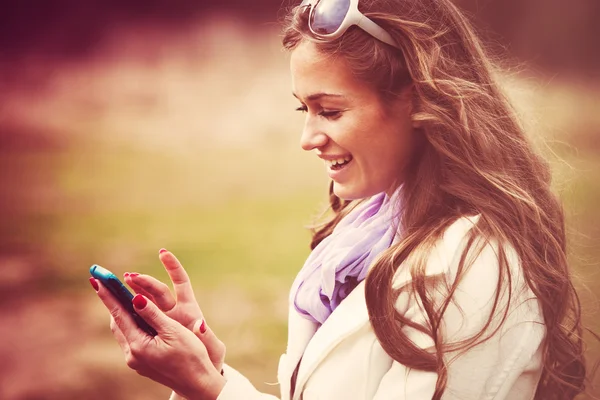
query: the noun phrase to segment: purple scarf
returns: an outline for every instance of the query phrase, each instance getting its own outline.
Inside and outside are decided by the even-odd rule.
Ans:
[[[322,324],[347,295],[366,277],[370,265],[382,252],[390,247],[397,231],[397,224],[393,210],[398,191],[390,198],[384,193],[375,195],[358,206],[339,222],[332,234],[319,243],[309,256],[296,279],[297,291],[291,295],[295,308],[299,314],[312,321]]]

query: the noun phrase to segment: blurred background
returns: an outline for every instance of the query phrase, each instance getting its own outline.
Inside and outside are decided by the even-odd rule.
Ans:
[[[290,284],[308,253],[309,232],[305,229],[326,203],[327,180],[318,160],[298,147],[303,118],[295,112],[288,73],[288,54],[281,50],[277,20],[282,0],[243,1],[139,0],[27,0],[3,2],[0,24],[0,400],[63,399],[167,399],[169,391],[129,371],[108,327],[109,316],[87,283],[89,266],[96,262],[121,275],[124,271],[150,273],[166,281],[157,253],[162,246],[174,252],[187,268],[209,324],[228,346],[228,363],[244,372],[261,390],[277,394],[276,363],[286,341],[286,299]],[[504,54],[505,68],[501,77],[531,136],[555,169],[555,188],[565,202],[572,260],[588,326],[600,332],[596,294],[600,291],[599,261],[600,257],[600,95],[600,3],[596,0],[460,0],[491,48]],[[590,362],[599,361],[600,347],[588,337]]]

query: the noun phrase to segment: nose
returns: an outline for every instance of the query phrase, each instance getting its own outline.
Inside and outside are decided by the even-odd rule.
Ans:
[[[309,116],[307,116],[301,137],[300,144],[303,150],[308,151],[325,146],[329,139],[327,135],[320,129],[319,130],[318,124],[314,123],[317,122]]]

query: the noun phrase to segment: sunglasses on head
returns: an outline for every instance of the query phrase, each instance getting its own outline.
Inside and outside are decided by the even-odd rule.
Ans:
[[[306,7],[310,8],[310,12],[308,22],[308,26],[311,32],[316,38],[332,40],[341,37],[350,26],[356,25],[366,32],[377,39],[394,47],[399,48],[399,47],[392,37],[385,30],[363,14],[358,9],[358,0],[303,0],[299,7]]]

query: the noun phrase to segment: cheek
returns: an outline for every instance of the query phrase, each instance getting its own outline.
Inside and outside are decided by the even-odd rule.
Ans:
[[[390,174],[399,174],[409,160],[413,153],[415,145],[415,133],[410,123],[403,118],[388,119],[380,113],[371,113],[363,114],[339,127],[338,134],[334,139],[337,144],[353,154],[364,171],[374,178],[374,175],[383,175],[388,179]],[[377,121],[377,123],[365,125],[358,121]]]

